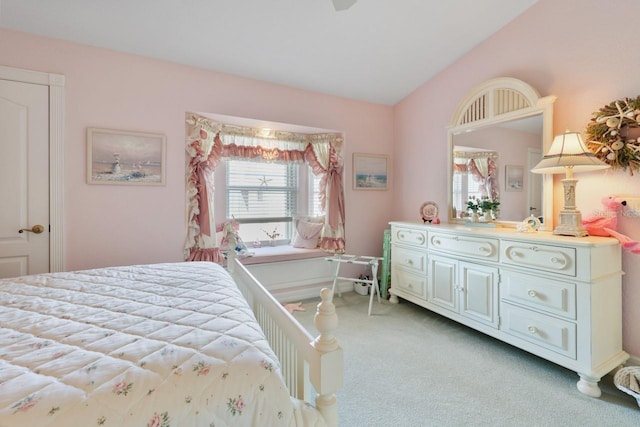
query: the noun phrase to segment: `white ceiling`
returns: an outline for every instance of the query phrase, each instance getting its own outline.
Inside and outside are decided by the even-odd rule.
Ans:
[[[0,27],[146,56],[333,95],[388,105],[393,105],[533,5],[538,0],[359,0],[349,9],[337,12],[330,0],[0,0]]]

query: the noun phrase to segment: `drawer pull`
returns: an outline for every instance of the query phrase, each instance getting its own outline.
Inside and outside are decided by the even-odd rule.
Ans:
[[[538,247],[534,246],[533,246],[528,249],[534,252],[537,252],[538,251]]]
[[[424,237],[423,235],[419,235],[417,239],[421,244],[424,243],[425,239],[424,241]]]
[[[413,266],[413,260],[409,259],[408,258],[407,263],[408,265]]]
[[[536,291],[534,290],[528,290],[528,292],[527,292],[530,297],[536,297],[537,295]]]
[[[528,331],[532,334],[536,334],[538,332],[537,328],[533,326],[529,326],[528,329]]]
[[[565,261],[566,260],[555,257],[552,257],[551,260],[554,263],[559,264],[565,264]]]
[[[515,250],[511,250],[510,253],[511,256],[515,258],[518,257],[522,257],[523,255],[523,254]]]
[[[490,251],[490,249],[485,247],[480,247],[479,250],[480,252],[489,253]]]
[[[404,233],[400,233],[399,236],[400,238],[404,240],[405,238],[405,237]]]
[[[438,245],[442,244],[441,243],[440,239],[434,239],[433,242],[434,244]]]

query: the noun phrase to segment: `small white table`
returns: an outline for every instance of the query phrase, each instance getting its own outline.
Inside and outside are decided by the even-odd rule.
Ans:
[[[371,286],[368,314],[370,317],[371,313],[374,294],[377,294],[378,302],[381,303],[380,292],[377,276],[379,262],[384,258],[380,257],[362,256],[342,254],[337,254],[333,256],[325,258],[326,261],[331,262],[335,262],[336,266],[332,288],[332,292],[335,293],[336,284],[338,280],[345,280],[370,284]],[[371,268],[371,279],[364,279],[339,276],[339,271],[342,264],[344,263],[368,266]],[[340,290],[338,287],[338,295],[341,296]]]

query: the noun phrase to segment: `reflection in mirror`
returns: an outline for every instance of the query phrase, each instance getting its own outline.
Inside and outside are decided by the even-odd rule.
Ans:
[[[453,216],[459,218],[467,218],[470,213],[466,207],[469,200],[485,200],[499,202],[499,190],[497,176],[498,153],[494,151],[487,151],[481,148],[460,146],[455,145],[454,149],[453,170],[453,188],[452,201]],[[496,212],[495,217],[499,218],[499,212]]]
[[[536,175],[529,172],[550,146],[553,135],[552,125],[554,96],[540,97],[536,90],[524,82],[513,78],[497,78],[483,83],[470,92],[460,103],[448,128],[449,150],[449,222],[467,222],[469,214],[466,204],[470,195],[500,202],[497,221],[500,225],[514,227],[532,214],[543,222],[541,229],[553,229],[553,177],[549,175]],[[493,162],[491,174],[488,158]],[[486,175],[482,170],[486,162]]]
[[[519,221],[531,215],[542,217],[542,176],[528,172],[541,158],[542,136],[542,115],[538,114],[534,116],[492,125],[471,131],[453,135],[454,152],[452,186],[452,204],[454,211],[453,218],[467,218],[466,203],[469,197],[485,197],[492,201],[500,201],[500,210],[497,219],[504,221]]]

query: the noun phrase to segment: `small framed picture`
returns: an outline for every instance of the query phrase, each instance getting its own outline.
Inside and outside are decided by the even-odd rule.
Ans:
[[[92,184],[140,185],[165,185],[166,149],[166,137],[162,134],[128,131],[93,128],[87,128],[87,183]]]
[[[389,171],[387,155],[382,155],[358,153],[353,153],[353,190],[388,190],[388,178]]]
[[[505,165],[505,191],[511,191],[515,192],[519,191],[523,191],[524,181],[524,167],[516,165]]]

